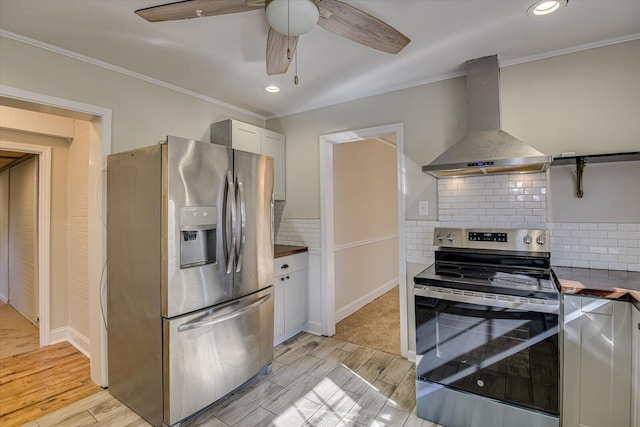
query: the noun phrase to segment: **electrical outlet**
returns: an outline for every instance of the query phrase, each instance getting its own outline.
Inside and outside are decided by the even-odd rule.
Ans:
[[[428,203],[428,201],[419,201],[419,216],[428,216],[429,212]]]

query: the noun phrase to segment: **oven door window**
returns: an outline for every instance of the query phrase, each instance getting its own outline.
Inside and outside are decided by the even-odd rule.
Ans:
[[[416,368],[418,378],[448,386],[463,391],[553,414],[559,414],[559,373],[558,316],[554,314],[540,313],[480,305],[416,296],[416,345],[417,361]]]

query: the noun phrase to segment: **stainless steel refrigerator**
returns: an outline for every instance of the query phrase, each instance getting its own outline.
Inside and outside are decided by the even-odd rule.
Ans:
[[[213,144],[173,137],[159,144],[109,156],[107,170],[107,316],[109,392],[153,425],[173,425],[211,404],[263,370],[269,370],[273,357],[273,159]]]

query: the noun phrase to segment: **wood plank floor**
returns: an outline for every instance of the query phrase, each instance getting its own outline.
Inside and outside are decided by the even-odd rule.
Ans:
[[[90,376],[89,359],[67,342],[64,342],[26,353],[20,354],[0,360],[0,426],[16,426],[35,419],[43,415],[57,410],[102,390],[99,386],[91,381]]]
[[[0,302],[0,360],[17,354],[39,349],[39,329],[24,317],[11,305]]]
[[[415,414],[415,365],[399,356],[331,338],[319,337],[302,333],[276,347],[274,357],[273,370],[270,374],[256,377],[225,398],[185,422],[185,427],[243,427],[266,426],[292,427],[301,426],[377,426],[438,427],[432,423],[418,418]],[[106,425],[116,427],[148,426],[135,413],[111,396],[107,391],[103,391],[27,424],[28,427]]]

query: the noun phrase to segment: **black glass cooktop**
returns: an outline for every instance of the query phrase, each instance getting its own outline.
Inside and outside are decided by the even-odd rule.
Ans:
[[[436,256],[436,262],[413,278],[414,282],[418,284],[489,293],[548,299],[558,299],[558,289],[551,274],[549,257],[545,255],[530,256],[526,254],[516,253],[465,251],[437,251]]]

